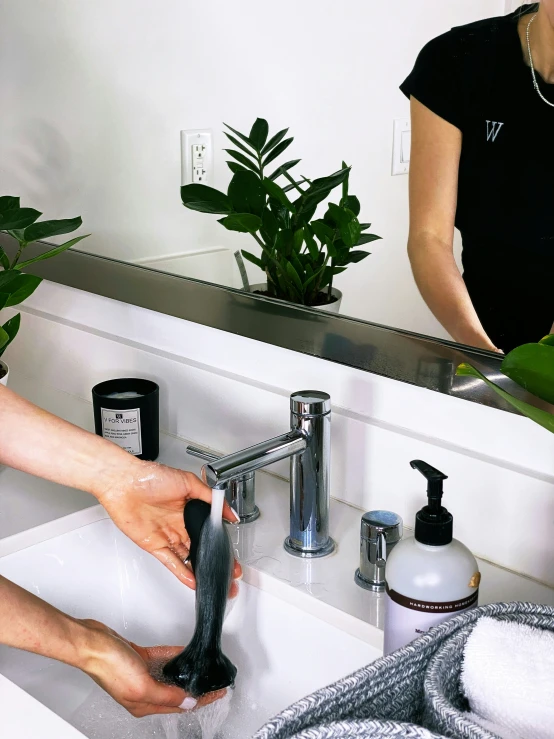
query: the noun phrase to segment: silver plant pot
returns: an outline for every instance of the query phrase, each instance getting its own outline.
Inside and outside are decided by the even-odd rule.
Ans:
[[[332,288],[331,294],[336,299],[332,302],[324,305],[316,306],[310,306],[312,309],[331,313],[338,314],[340,310],[343,294],[338,288]],[[250,292],[261,291],[267,291],[267,282],[250,285]]]

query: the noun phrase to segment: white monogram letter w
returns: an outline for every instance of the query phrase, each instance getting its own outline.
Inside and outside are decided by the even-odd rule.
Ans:
[[[487,141],[495,141],[501,129],[504,124],[503,122],[499,122],[491,121],[487,120]]]

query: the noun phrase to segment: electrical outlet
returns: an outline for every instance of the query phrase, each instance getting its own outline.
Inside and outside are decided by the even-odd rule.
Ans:
[[[213,180],[213,140],[211,130],[205,129],[201,130],[181,130],[181,184],[184,185],[193,183],[208,184],[212,184]]]

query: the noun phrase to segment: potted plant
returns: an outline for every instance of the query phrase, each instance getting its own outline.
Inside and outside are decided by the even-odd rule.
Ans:
[[[243,257],[258,267],[265,275],[266,283],[252,286],[255,292],[294,303],[338,312],[342,293],[333,287],[333,279],[350,265],[362,261],[370,254],[357,248],[381,238],[367,232],[371,224],[359,222],[360,201],[348,192],[350,168],[343,162],[341,169],[329,176],[311,180],[302,176],[298,179],[292,178],[291,171],[301,160],[296,159],[285,162],[268,174],[268,168],[292,143],[293,137],[286,138],[289,129],[281,130],[270,138],[267,120],[257,118],[248,136],[225,124],[229,131],[224,132],[235,148],[225,150],[231,158],[227,163],[233,174],[226,194],[202,184],[189,184],[181,188],[182,203],[189,209],[223,216],[219,221],[227,230],[250,234],[261,249],[258,255],[242,249]],[[340,186],[342,195],[337,202],[328,202],[322,218],[315,218],[316,210]],[[282,178],[287,182],[282,186],[276,182]]]
[[[81,227],[82,221],[80,217],[69,219],[37,222],[42,213],[32,208],[20,208],[20,197],[8,196],[0,196],[0,233],[9,234],[17,243],[17,250],[12,260],[0,245],[0,309],[20,304],[34,292],[42,280],[34,275],[26,274],[22,270],[36,262],[53,257],[69,248],[87,236],[80,236],[33,258],[23,259],[25,250],[29,244],[44,239],[72,232]],[[17,314],[0,326],[0,383],[6,386],[9,370],[8,366],[1,358],[8,347],[15,338],[20,328],[21,315]]]
[[[554,334],[544,338],[538,343],[526,344],[518,347],[506,355],[501,365],[502,373],[532,394],[549,404],[554,405]],[[523,414],[554,434],[554,413],[548,410],[539,408],[523,401],[513,395],[490,380],[474,367],[468,364],[461,364],[456,371],[458,375],[475,377],[483,381],[508,402]]]

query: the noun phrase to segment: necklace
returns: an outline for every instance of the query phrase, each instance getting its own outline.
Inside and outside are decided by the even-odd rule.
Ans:
[[[526,35],[529,60],[533,81],[534,87],[538,94],[545,103],[550,106],[554,108],[554,103],[551,102],[545,97],[540,89],[537,79],[532,56],[530,38],[530,29],[532,24],[535,20],[537,16],[536,12],[530,20],[527,27]]]

